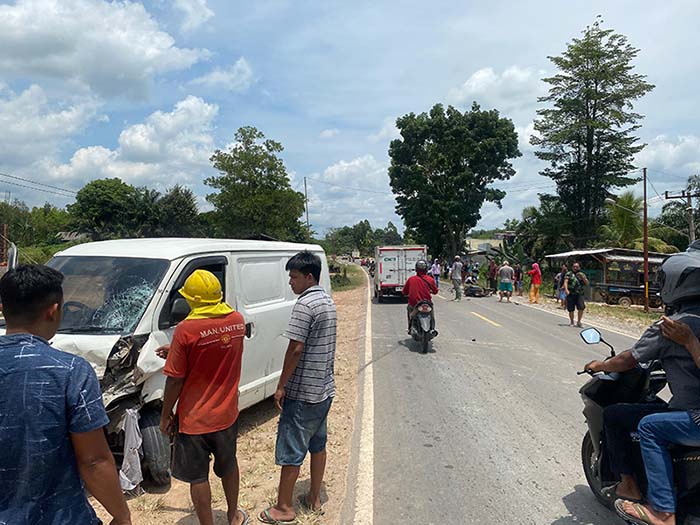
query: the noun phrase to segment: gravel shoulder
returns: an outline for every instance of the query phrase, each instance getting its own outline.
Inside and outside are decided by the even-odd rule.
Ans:
[[[334,524],[339,522],[346,491],[346,481],[355,416],[358,359],[366,307],[367,290],[363,287],[332,293],[338,309],[338,333],[335,369],[337,393],[329,417],[328,463],[324,482],[325,514],[321,516],[299,513],[298,522],[302,525]],[[241,471],[241,489],[239,505],[251,514],[251,523],[257,522],[255,515],[275,501],[279,472],[274,462],[274,452],[278,413],[270,399],[241,412],[238,442],[238,459]],[[193,525],[198,523],[192,507],[187,484],[174,480],[170,490],[163,494],[149,493],[129,501],[133,524],[146,525],[166,524]],[[215,523],[226,524],[226,504],[221,482],[210,472]],[[302,469],[296,489],[298,495],[309,489],[309,463],[307,459]],[[109,516],[96,501],[91,500],[100,518],[109,524]]]

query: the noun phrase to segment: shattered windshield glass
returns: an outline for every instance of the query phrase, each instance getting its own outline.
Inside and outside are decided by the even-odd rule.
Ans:
[[[67,333],[132,333],[152,298],[169,265],[169,261],[158,259],[111,257],[58,256],[52,259],[48,265],[64,274],[65,279],[63,283],[64,295],[63,320],[58,332]]]

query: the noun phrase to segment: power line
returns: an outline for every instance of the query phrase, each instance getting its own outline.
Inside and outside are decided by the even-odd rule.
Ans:
[[[72,197],[75,195],[68,195],[64,193],[59,193],[59,192],[32,186],[26,185],[4,180],[0,180],[0,184],[7,184],[15,186],[43,192],[52,194],[64,197]]]
[[[324,181],[318,179],[308,178],[308,180],[326,185],[354,191],[384,195],[389,195],[389,192],[373,190],[348,186],[340,185],[341,184],[332,183]]]
[[[22,250],[15,244],[19,253],[20,253],[28,260],[32,263],[35,264],[40,264],[30,256],[24,251]],[[0,234],[0,238],[6,241],[7,243],[14,244],[11,240],[4,236],[4,235]]]
[[[61,191],[62,192],[73,194],[77,194],[77,192],[75,191],[52,185],[34,181],[30,179],[25,178],[0,172],[0,176],[13,179],[18,180],[36,185]]]

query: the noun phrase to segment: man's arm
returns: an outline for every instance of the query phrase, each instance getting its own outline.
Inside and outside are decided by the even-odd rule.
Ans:
[[[661,333],[667,338],[685,347],[691,355],[697,367],[700,368],[700,342],[688,325],[680,321],[672,320],[666,317],[662,317]]]
[[[104,434],[104,430],[100,428],[89,432],[70,434],[71,440],[76,456],[78,469],[87,489],[105,508],[113,518],[111,525],[131,525],[130,512],[121,489],[115,463]]]
[[[579,272],[579,274],[578,274],[585,285],[589,285],[589,281],[587,277],[584,272]]]
[[[595,360],[588,363],[584,366],[584,371],[601,372],[622,372],[633,369],[637,366],[637,361],[632,354],[631,350],[627,350],[606,361]]]
[[[563,287],[566,295],[568,296],[570,292],[569,293],[568,285],[569,279],[566,275],[564,278],[564,285]]]
[[[290,340],[288,346],[285,356],[283,367],[278,383],[276,391],[274,395],[275,403],[278,409],[282,411],[282,404],[285,394],[285,387],[295,370],[303,353],[304,343],[300,341]]]
[[[180,395],[186,378],[178,378],[167,376],[164,394],[163,405],[161,414],[160,429],[163,434],[169,435],[172,429],[173,417],[173,409]]]

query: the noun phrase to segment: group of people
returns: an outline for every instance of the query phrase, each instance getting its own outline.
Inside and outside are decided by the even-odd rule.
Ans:
[[[102,428],[109,424],[96,374],[83,358],[54,349],[49,342],[61,324],[63,308],[62,273],[42,265],[23,265],[7,272],[0,280],[0,298],[6,323],[6,335],[0,337],[0,369],[3,389],[0,410],[0,523],[75,524],[101,524],[85,496],[86,488],[113,518],[111,525],[130,525],[130,512],[122,492],[116,467]],[[221,479],[228,507],[228,522],[233,525],[248,525],[250,517],[238,505],[240,475],[236,456],[238,428],[238,391],[247,324],[243,316],[224,301],[220,280],[207,270],[195,270],[179,291],[191,307],[188,317],[176,326],[171,344],[156,351],[165,361],[166,383],[159,429],[172,438],[172,476],[190,485],[190,494],[200,524],[214,524],[208,468],[213,455],[215,475]],[[285,335],[289,341],[274,400],[280,412],[274,460],[281,470],[276,503],[260,512],[257,519],[263,523],[283,525],[296,522],[296,505],[311,512],[322,512],[321,490],[326,462],[327,419],[335,393],[334,370],[337,316],[333,300],[319,284],[322,266],[321,258],[304,250],[287,261],[290,288],[298,295]],[[300,468],[308,453],[312,457],[310,490],[295,501],[293,495]]]

